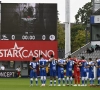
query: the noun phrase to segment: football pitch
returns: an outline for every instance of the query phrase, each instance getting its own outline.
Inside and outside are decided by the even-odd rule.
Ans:
[[[100,87],[96,87],[82,86],[84,87],[80,86],[55,86],[49,87],[49,79],[47,79],[46,84],[46,86],[42,87],[41,88],[41,83],[39,78],[38,84],[40,85],[36,86],[35,85],[35,81],[34,84],[31,88],[30,85],[30,79],[28,78],[0,78],[0,90],[95,90],[93,89],[98,90],[100,90]]]

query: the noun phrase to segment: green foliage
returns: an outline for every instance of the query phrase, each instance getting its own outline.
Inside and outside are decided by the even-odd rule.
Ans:
[[[76,49],[77,49],[84,45],[86,40],[85,39],[85,29],[84,31],[82,30],[78,30],[77,35],[76,34],[75,39],[73,43],[74,43],[74,47],[76,47]]]
[[[73,52],[81,47],[86,44],[86,32],[84,26],[81,24],[76,24],[72,26],[71,29],[71,52]],[[57,33],[58,37],[57,35],[58,43],[58,48],[60,49],[64,49],[65,47],[65,31],[61,24],[58,22],[57,27]],[[87,37],[89,41],[90,36],[89,32],[87,32],[88,37],[87,35]]]
[[[58,22],[57,25],[57,33],[58,45],[59,50],[60,49],[64,49],[65,47],[65,33],[63,28],[61,24]]]
[[[76,24],[71,27],[71,31],[72,41],[74,39],[77,34],[78,30],[84,30],[84,26],[81,24]]]
[[[84,30],[84,29],[83,25],[79,24],[76,24],[72,26],[71,29],[71,52],[75,51],[76,50],[77,50],[76,46],[73,44],[75,44],[74,40],[77,38],[75,38],[78,33],[78,30]]]
[[[84,45],[86,44],[86,30],[85,29],[89,19],[91,15],[92,9],[91,2],[86,3],[81,9],[80,7],[76,15],[75,16],[76,23],[73,27],[72,25],[71,32],[71,46],[72,52],[78,49]],[[90,34],[91,33],[87,32],[87,37],[88,41],[90,38]]]
[[[82,8],[79,8],[79,9],[76,15],[75,14],[76,24],[71,27],[71,52],[75,51],[76,50],[82,46],[86,44],[86,32],[85,31],[86,25],[88,21],[88,20],[90,17],[92,9],[91,8],[91,2],[86,3]],[[57,27],[58,42],[58,48],[60,49],[64,49],[65,47],[65,32],[63,28],[60,23],[60,22],[58,22]],[[88,41],[90,36],[89,33],[88,31],[88,33]],[[59,21],[59,19],[57,20]]]
[[[81,9],[80,7],[76,15],[75,16],[76,23],[82,22],[81,23],[86,25],[87,21],[90,17],[92,11],[92,7],[91,2],[86,3]]]
[[[86,30],[78,30],[77,34],[74,39],[73,44],[73,48],[74,46],[73,51],[74,51],[78,49],[84,45],[85,45],[86,41]],[[87,38],[91,37],[90,36],[89,32],[87,32]]]
[[[81,24],[76,24],[72,26],[71,29],[71,52],[75,51],[76,50],[82,46],[86,44],[86,33],[83,25]],[[64,49],[65,47],[65,31],[61,24],[58,22],[57,25],[57,32],[58,46],[59,49]],[[88,36],[87,36],[89,40],[89,38],[90,36],[88,31]]]

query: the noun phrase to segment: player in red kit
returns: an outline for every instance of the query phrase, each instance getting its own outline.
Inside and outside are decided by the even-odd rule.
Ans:
[[[79,87],[80,85],[80,70],[81,62],[76,58],[74,58],[74,63],[75,61],[74,68],[74,76],[75,80],[74,78],[75,82],[75,85],[73,86],[77,86],[77,83]]]
[[[80,85],[80,75],[81,77],[80,72],[80,67],[82,64],[80,63],[85,61],[83,60],[78,60],[74,55],[74,58],[70,59],[74,61],[74,75],[75,85],[73,86],[77,86],[77,83],[79,87]]]

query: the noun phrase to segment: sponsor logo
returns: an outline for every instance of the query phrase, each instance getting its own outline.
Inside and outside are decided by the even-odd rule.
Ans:
[[[48,58],[46,57],[50,57],[51,54],[55,55],[55,52],[52,50],[43,50],[45,51],[41,50],[28,50],[23,47],[18,47],[17,43],[15,41],[14,47],[9,49],[0,49],[0,57],[12,57],[13,58],[14,57],[24,59],[24,58],[35,57],[39,57],[41,54],[45,56],[44,57]]]
[[[4,34],[3,33],[1,41],[2,40],[9,40],[7,36]]]
[[[51,41],[55,40],[55,35],[50,35],[49,38]]]

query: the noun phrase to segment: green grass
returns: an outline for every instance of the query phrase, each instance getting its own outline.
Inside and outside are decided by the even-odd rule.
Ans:
[[[34,85],[33,87],[29,87],[30,83],[30,82],[29,78],[0,78],[0,90],[95,90],[93,89],[98,90],[100,90],[100,87],[88,87],[90,86],[85,87],[79,86],[81,87],[76,86],[78,87],[70,86],[59,86],[61,87],[56,86],[54,87],[55,86],[49,87],[49,79],[47,80],[46,85],[45,87],[41,87],[41,85],[40,87],[41,83],[39,79],[39,86],[37,86]]]

